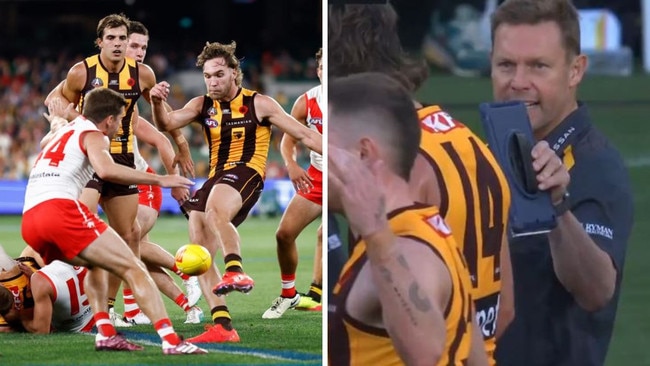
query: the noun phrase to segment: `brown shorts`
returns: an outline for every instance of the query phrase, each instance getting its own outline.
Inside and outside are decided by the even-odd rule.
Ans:
[[[233,219],[232,224],[236,227],[240,225],[246,218],[248,214],[258,200],[264,188],[264,182],[262,176],[255,170],[246,166],[238,166],[212,177],[206,181],[200,189],[195,192],[192,198],[182,204],[181,209],[186,216],[189,217],[188,212],[194,210],[205,212],[208,197],[214,185],[219,184],[226,184],[239,191],[242,198],[242,207]]]
[[[86,188],[91,188],[97,190],[102,198],[109,198],[119,196],[125,196],[140,193],[136,184],[130,185],[124,185],[106,181],[103,180],[95,173],[91,179],[86,185]],[[135,169],[134,157],[133,153],[127,153],[123,154],[111,154],[111,155],[116,163],[122,165]]]

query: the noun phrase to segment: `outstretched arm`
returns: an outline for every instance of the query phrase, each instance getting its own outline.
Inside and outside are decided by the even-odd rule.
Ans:
[[[108,148],[108,139],[101,132],[87,132],[83,137],[82,143],[86,150],[91,164],[99,177],[105,180],[121,184],[146,184],[159,185],[165,187],[177,187],[190,188],[194,183],[187,178],[177,175],[170,175],[162,176],[139,171],[122,165],[116,164],[110,154]]]
[[[179,174],[179,169],[175,166],[174,157],[174,151],[171,143],[165,135],[159,131],[150,123],[141,117],[138,120],[134,125],[134,132],[138,140],[142,141],[155,147],[159,154],[162,162],[167,174]],[[182,202],[189,199],[189,190],[184,188],[173,188],[171,193],[173,198],[180,202]]]
[[[322,154],[322,135],[306,127],[290,115],[286,113],[277,101],[265,95],[257,94],[254,100],[257,116],[259,120],[266,118],[273,124],[280,128],[281,130],[317,153]]]
[[[290,179],[293,184],[296,191],[309,192],[313,188],[313,184],[309,175],[297,162],[296,153],[296,149],[297,141],[293,137],[286,133],[284,133],[280,143],[280,149],[281,155],[287,168],[288,174]],[[297,99],[292,108],[291,115],[293,117],[304,125],[306,125],[307,109],[305,95],[303,94]]]

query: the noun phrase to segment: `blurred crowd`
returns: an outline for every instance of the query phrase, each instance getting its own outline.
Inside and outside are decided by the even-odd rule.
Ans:
[[[0,56],[0,179],[27,179],[30,169],[40,150],[39,142],[49,130],[49,124],[42,114],[48,111],[43,103],[46,96],[65,76],[70,67],[75,63],[83,59],[84,55],[71,55],[62,53],[53,59],[19,56],[9,59]],[[243,57],[244,86],[265,94],[265,84],[277,80],[310,80],[318,84],[315,59],[295,60],[286,50],[275,53],[266,52],[255,58]],[[195,66],[195,55],[189,53],[181,57],[169,57],[164,54],[151,54],[147,56],[147,63],[155,70],[158,80],[169,80],[179,73],[190,70],[201,73]],[[207,150],[199,124],[194,124],[183,131],[191,146],[198,177],[207,177]],[[286,177],[286,171],[279,152],[280,132],[274,130],[267,172],[267,178],[279,178]],[[175,84],[168,103],[174,108],[181,108],[190,98],[199,94],[189,94],[181,84]],[[141,151],[152,167],[160,172],[165,172],[153,148],[140,143]],[[273,97],[284,106],[286,111],[290,111],[294,98],[277,92]],[[145,101],[140,107],[142,116],[151,121],[150,110]],[[308,163],[308,151],[300,146],[299,156],[302,162]]]

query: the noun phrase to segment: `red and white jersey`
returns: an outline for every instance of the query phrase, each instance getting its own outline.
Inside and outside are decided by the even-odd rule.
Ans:
[[[72,266],[59,260],[55,260],[35,273],[46,278],[52,287],[53,291],[53,303],[52,326],[56,331],[67,332],[73,332],[88,331],[94,322],[92,309],[90,307],[88,298],[84,290],[84,279],[88,272],[86,267]]]
[[[322,84],[312,88],[305,93],[307,112],[307,126],[312,129],[322,134],[323,126],[323,116],[322,111],[324,106],[322,104]],[[322,155],[311,150],[310,155],[311,165],[322,172]]]
[[[94,131],[99,131],[95,124],[81,115],[66,126],[62,127],[44,148],[38,156],[31,171],[26,189],[23,213],[42,202],[52,199],[67,199],[78,200],[82,189],[92,177],[94,170],[90,164],[87,153],[81,144],[81,136],[87,132]]]

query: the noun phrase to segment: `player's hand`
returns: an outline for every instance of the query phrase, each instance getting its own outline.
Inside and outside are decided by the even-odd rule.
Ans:
[[[67,117],[73,108],[72,102],[65,106],[61,98],[56,97],[52,99],[48,105],[48,113],[43,113],[43,116],[47,119],[50,124],[50,131],[55,132],[59,129],[64,126],[68,123]]]
[[[183,203],[190,198],[190,192],[188,188],[179,187],[175,187],[171,189],[171,194],[174,199],[179,203],[179,205]]]
[[[149,93],[153,103],[153,101],[159,102],[162,101],[166,101],[166,100],[169,95],[170,89],[170,85],[167,81],[162,81],[153,86]]]
[[[546,141],[539,141],[533,148],[531,153],[533,161],[532,163],[537,175],[538,189],[550,192],[553,203],[559,202],[565,193],[570,182],[570,176],[566,167],[559,157]]]
[[[160,181],[159,185],[163,187],[169,187],[174,188],[172,187],[188,188],[188,189],[196,183],[182,176],[178,175],[164,175],[159,177]]]
[[[308,174],[306,170],[303,169],[295,162],[288,165],[287,168],[288,174],[291,181],[295,188],[296,192],[308,193],[314,186],[311,178]]]
[[[30,267],[24,263],[19,261],[17,261],[17,265],[23,274],[29,278],[30,278],[33,273],[35,273],[35,271]]]
[[[184,176],[189,177],[195,178],[194,163],[190,154],[189,149],[179,149],[174,158],[173,163],[174,167],[178,166]]]
[[[385,194],[380,186],[378,177],[386,167],[384,162],[380,160],[375,161],[369,166],[357,156],[345,150],[330,145],[328,152],[328,178],[329,188],[328,195],[335,195],[341,206],[352,230],[361,236],[365,237],[384,229],[387,225]]]
[[[46,116],[46,119],[51,122],[53,121],[49,118],[55,117],[59,117],[67,120],[70,112],[73,110],[74,106],[72,103],[65,104],[61,97],[54,97],[48,105],[48,110],[49,116]]]

